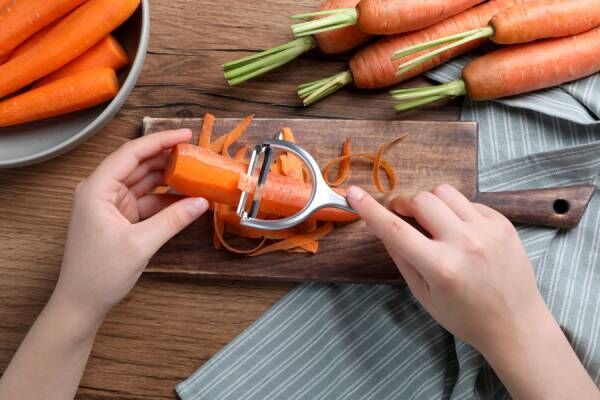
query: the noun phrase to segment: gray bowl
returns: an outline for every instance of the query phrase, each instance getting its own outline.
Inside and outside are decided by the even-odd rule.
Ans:
[[[150,19],[149,0],[142,0],[141,5],[131,18],[115,31],[114,35],[124,47],[132,62],[128,68],[120,71],[119,76],[122,86],[116,97],[109,103],[85,110],[36,122],[10,127],[0,128],[0,168],[6,168],[17,167],[39,163],[58,156],[74,148],[88,139],[104,127],[118,112],[132,91],[141,72],[146,54],[150,35]]]

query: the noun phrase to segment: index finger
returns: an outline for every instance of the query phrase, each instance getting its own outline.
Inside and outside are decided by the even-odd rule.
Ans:
[[[381,239],[389,248],[392,248],[407,261],[425,274],[427,273],[435,261],[432,256],[435,254],[434,243],[415,228],[380,204],[376,200],[361,189],[357,187],[351,187],[347,193],[347,197],[352,207],[358,212],[361,217],[371,228],[377,237]]]
[[[131,141],[123,145],[115,152],[106,158],[99,166],[96,171],[96,174],[104,178],[111,178],[121,182],[130,175],[141,162],[158,154],[163,151],[171,148],[180,143],[188,142],[191,138],[192,134],[189,129],[179,129],[181,130],[168,131],[152,134]]]

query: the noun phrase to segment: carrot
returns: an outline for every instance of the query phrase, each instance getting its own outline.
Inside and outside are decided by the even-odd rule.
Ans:
[[[396,106],[396,110],[402,111],[445,98],[467,95],[474,100],[493,100],[555,86],[591,75],[600,71],[600,27],[587,32],[569,37],[552,39],[514,46],[495,51],[468,63],[463,70],[462,79],[432,88],[419,88],[393,91],[394,99],[407,102]]]
[[[0,56],[8,54],[32,35],[54,21],[67,14],[87,0],[16,0],[9,3],[7,2],[0,10],[0,49]]]
[[[478,6],[474,7],[425,29],[418,31],[386,37],[366,47],[353,56],[350,61],[350,69],[330,77],[299,86],[298,94],[303,101],[304,105],[309,105],[335,92],[343,87],[352,83],[358,88],[369,89],[387,87],[412,78],[439,65],[484,43],[486,39],[470,42],[441,54],[434,58],[405,73],[397,75],[396,70],[399,65],[409,60],[411,56],[396,60],[390,60],[396,49],[407,47],[466,31],[487,26],[491,18],[500,10],[513,2],[513,0],[491,0]]]
[[[233,86],[262,75],[292,61],[301,55],[317,47],[325,54],[339,54],[344,53],[361,45],[370,39],[370,35],[364,33],[353,27],[349,27],[333,32],[325,32],[312,36],[303,37],[265,51],[227,63],[223,67],[225,78],[229,85]],[[359,0],[323,0],[319,10],[328,10],[346,7],[355,7]]]
[[[50,83],[42,87],[34,89],[0,102],[0,127],[9,126],[42,119],[67,113],[91,107],[112,99],[117,93],[119,89],[119,84],[114,70],[107,68],[102,68],[82,72]]]
[[[211,138],[215,120],[215,115],[208,113],[206,113],[203,119],[202,128],[201,132],[198,139],[198,146],[206,148],[210,147]]]
[[[535,40],[570,36],[588,31],[600,25],[600,0],[528,0],[511,5],[494,16],[487,27],[476,29],[414,46],[396,52],[393,58],[399,58],[444,44],[448,44],[406,62],[399,66],[399,73],[405,72],[428,59],[470,41],[488,38],[492,41],[499,44],[515,44],[531,42]]]
[[[61,21],[61,18],[48,25],[30,37],[20,45],[13,51],[12,51],[10,55],[9,60],[14,58],[36,45],[41,39]]]
[[[189,144],[179,144],[172,151],[165,173],[166,183],[175,190],[186,195],[203,197],[210,201],[236,206],[242,192],[237,188],[241,176],[245,176],[247,169],[246,164],[217,154],[209,150]],[[274,174],[269,174],[262,197],[261,211],[271,215],[282,216],[290,216],[297,213],[305,206],[309,199],[312,191],[311,184],[302,183],[288,177]],[[321,220],[330,221],[352,221],[358,219],[354,214],[335,209],[326,209],[316,212],[315,217]]]
[[[305,19],[320,16],[325,16],[325,18],[293,25],[292,30],[296,38],[351,26],[357,26],[359,30],[365,33],[376,35],[392,35],[422,29],[444,20],[484,1],[485,0],[431,0],[427,1],[419,0],[361,0],[354,8],[345,8],[294,15],[293,19]]]
[[[227,135],[223,144],[223,147],[221,151],[222,155],[230,157],[228,151],[229,147],[234,143],[241,137],[248,127],[252,122],[254,115],[250,115],[245,118]]]
[[[61,68],[43,78],[35,83],[34,87],[38,87],[73,74],[82,71],[98,68],[111,68],[117,71],[129,64],[129,59],[126,52],[119,43],[112,35],[108,35],[96,45],[77,58]]]
[[[101,40],[113,30],[125,21],[138,7],[140,0],[89,0],[80,7],[63,19],[34,46],[0,66],[0,98],[12,93],[56,70],[65,65],[82,54]]]
[[[293,154],[288,153],[279,157],[283,174],[294,179],[299,181],[303,181],[303,173],[302,169],[303,163],[300,158]],[[291,129],[286,127],[282,129],[282,135],[283,139],[290,142],[295,143],[295,138],[293,134]]]
[[[394,144],[399,142],[403,140],[409,135],[404,134],[386,143],[382,144],[376,153],[374,160],[373,175],[373,179],[377,188],[379,192],[384,193],[389,191],[386,191],[381,183],[379,175],[379,169],[382,162],[382,158],[385,151]],[[397,182],[395,174],[389,174],[390,182],[391,186],[389,192],[394,190],[396,186]]]

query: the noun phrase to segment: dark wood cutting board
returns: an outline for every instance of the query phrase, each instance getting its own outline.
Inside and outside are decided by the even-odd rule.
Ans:
[[[380,144],[404,133],[410,136],[389,150],[385,157],[396,169],[399,184],[394,194],[410,195],[423,190],[429,190],[442,183],[452,184],[469,198],[483,202],[499,210],[514,221],[561,227],[572,227],[579,221],[594,190],[594,186],[587,186],[505,193],[479,193],[477,182],[477,154],[478,130],[476,122],[441,122],[255,119],[240,143],[254,145],[274,136],[283,126],[292,128],[300,145],[310,152],[321,165],[339,154],[343,141],[348,137],[353,138],[353,152],[373,152]],[[212,245],[212,225],[208,216],[201,219],[165,245],[151,261],[147,273],[186,274],[221,279],[386,283],[400,282],[401,278],[380,242],[366,231],[364,223],[360,222],[338,227],[331,235],[321,240],[319,252],[315,255],[276,253],[254,258],[215,250]],[[194,142],[202,125],[202,119],[162,119],[144,118],[144,135],[170,129],[189,128],[194,132]],[[351,183],[358,184],[376,194],[369,166],[357,165],[352,170]],[[215,124],[214,137],[227,132],[236,125],[239,119],[218,119]]]

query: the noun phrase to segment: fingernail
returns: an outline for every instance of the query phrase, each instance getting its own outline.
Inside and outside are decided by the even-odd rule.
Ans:
[[[203,198],[195,198],[190,200],[187,204],[187,208],[191,215],[200,215],[204,213],[208,208],[208,201]]]
[[[360,188],[356,186],[352,186],[347,190],[347,195],[348,199],[352,201],[357,202],[362,200],[366,193]]]

